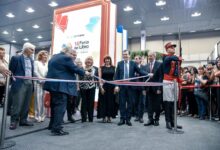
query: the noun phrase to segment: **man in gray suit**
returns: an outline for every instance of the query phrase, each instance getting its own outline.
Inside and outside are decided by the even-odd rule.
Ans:
[[[33,123],[27,121],[28,116],[28,112],[32,94],[33,92],[33,82],[30,80],[17,79],[13,81],[12,81],[10,94],[12,99],[11,120],[10,129],[12,130],[16,129],[18,121],[20,126],[33,126]],[[24,43],[22,51],[23,49],[22,55],[14,56],[11,59],[9,66],[9,68],[11,72],[14,76],[20,76],[33,77],[34,73],[34,68],[32,56],[35,50],[35,46],[33,44],[29,43]]]

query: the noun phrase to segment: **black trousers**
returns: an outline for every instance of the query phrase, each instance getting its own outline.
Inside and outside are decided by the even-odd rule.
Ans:
[[[4,101],[3,100],[5,90],[5,86],[0,86],[0,105],[3,105]]]
[[[77,97],[75,96],[68,96],[67,105],[67,115],[68,119],[71,119],[72,116],[75,112],[76,105],[76,101]]]
[[[196,115],[194,114],[198,114],[198,108],[194,93],[193,91],[189,91],[188,94],[188,98],[189,110],[189,114]]]
[[[172,125],[174,122],[174,102],[172,102],[164,101],[164,105],[165,109],[164,107],[165,111],[165,120],[166,122],[170,122]]]
[[[134,99],[133,105],[135,116],[140,119],[143,118],[145,103],[146,96],[144,95],[143,94],[143,89],[135,89],[134,92],[134,96],[133,101]]]
[[[217,88],[217,96],[218,110],[218,115],[220,121],[220,88]]]
[[[68,95],[64,93],[54,92],[50,92],[51,98],[51,117],[50,119],[49,128],[52,128],[52,131],[58,131],[62,129],[62,128],[61,124],[62,126],[63,119],[65,112],[67,104]]]
[[[133,93],[134,90],[127,86],[122,86],[120,87],[119,96],[119,104],[120,116],[121,120],[125,120],[130,121],[131,118],[132,108],[133,97],[134,93],[133,95],[134,91]]]
[[[162,94],[157,94],[153,92],[149,92],[148,95],[148,118],[151,122],[152,121],[154,120],[159,121],[160,114],[161,110]],[[155,112],[155,117],[153,116],[154,114]]]
[[[91,123],[93,120],[94,106],[95,92],[95,88],[93,88],[91,89],[86,90],[82,89],[80,90],[81,92],[82,101],[81,106],[81,110],[82,122],[85,122],[87,119],[87,115],[88,113],[88,118]]]
[[[77,91],[78,95],[77,94],[75,106],[78,110],[78,108],[80,103],[82,98],[81,99],[81,95],[80,91]]]
[[[187,89],[183,89],[182,92],[181,102],[179,106],[181,107],[179,109],[183,111],[185,111],[187,106],[186,103],[187,99],[190,99],[188,97],[188,93],[189,93]],[[178,102],[179,102],[179,101],[178,100]]]

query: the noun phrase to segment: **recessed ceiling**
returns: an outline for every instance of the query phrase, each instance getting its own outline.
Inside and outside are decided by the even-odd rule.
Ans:
[[[215,31],[214,29],[220,28],[220,0],[112,0],[113,3],[117,4],[117,25],[123,25],[128,31],[128,36],[133,38],[136,37],[140,37],[141,30],[145,30],[147,35],[155,36],[160,35],[166,35],[169,33],[177,33],[180,27],[180,32],[186,32],[190,34],[197,32]],[[64,6],[76,4],[86,0],[56,0],[58,7],[50,7],[48,4],[52,1],[50,0],[1,0],[0,2],[0,41],[8,43],[15,42],[18,44],[22,44],[27,40],[38,45],[41,43],[50,43],[51,39],[52,22],[53,10]],[[15,14],[15,18],[10,18],[6,16],[9,13]],[[27,8],[31,8],[35,11],[31,13],[26,12]],[[166,1],[165,5],[156,6],[156,2],[163,4],[162,1]],[[128,6],[134,9],[130,11],[123,11]],[[192,17],[192,13],[198,15],[200,12],[200,16],[196,17]],[[133,24],[137,20],[142,22],[139,24]],[[38,25],[40,28],[33,28],[34,25]],[[24,31],[16,31],[21,28]]]

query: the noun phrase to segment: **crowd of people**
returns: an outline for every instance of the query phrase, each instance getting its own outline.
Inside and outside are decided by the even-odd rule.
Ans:
[[[33,122],[28,119],[28,113],[31,106],[31,97],[34,96],[34,120],[37,122],[44,122],[46,115],[46,109],[44,103],[45,90],[50,93],[50,122],[48,127],[51,131],[52,135],[66,135],[70,133],[64,131],[62,125],[65,112],[67,111],[68,122],[74,123],[75,121],[73,117],[74,113],[80,108],[82,123],[89,121],[93,123],[95,93],[97,88],[99,89],[97,112],[97,118],[102,120],[103,123],[111,123],[113,118],[116,118],[119,109],[120,117],[119,126],[126,124],[132,126],[131,118],[134,117],[135,122],[144,123],[144,112],[147,111],[148,119],[144,126],[159,126],[160,114],[164,110],[165,114],[166,128],[171,130],[174,126],[174,85],[174,81],[178,82],[179,87],[177,91],[179,96],[178,103],[178,113],[181,115],[186,115],[198,118],[202,120],[206,119],[209,111],[213,116],[220,120],[220,87],[212,87],[209,93],[209,85],[219,85],[220,79],[220,58],[217,58],[215,63],[197,67],[185,67],[181,69],[182,58],[175,55],[175,44],[167,43],[165,47],[167,54],[163,55],[163,62],[156,60],[156,52],[150,51],[148,54],[148,64],[143,64],[141,56],[135,56],[134,60],[130,60],[130,55],[128,50],[124,50],[122,53],[123,60],[118,62],[115,67],[110,56],[103,57],[103,65],[99,68],[93,65],[94,61],[92,56],[88,56],[85,60],[84,64],[77,56],[76,50],[72,49],[71,44],[63,44],[61,52],[52,56],[49,61],[48,51],[42,50],[36,56],[35,62],[32,56],[35,52],[35,45],[29,43],[25,43],[22,49],[22,53],[12,57],[9,64],[4,60],[5,53],[5,49],[0,47],[0,105],[5,105],[3,100],[6,78],[7,75],[20,76],[26,77],[26,79],[17,78],[11,81],[11,86],[9,94],[8,111],[11,117],[10,129],[15,130],[18,126],[34,126]],[[120,80],[124,80],[132,78],[131,82],[154,82],[167,84],[163,86],[130,86],[109,84],[107,81]],[[42,80],[33,81],[30,77],[47,78],[53,79],[68,80],[68,82],[59,81],[55,81],[51,82]],[[209,103],[211,97],[212,107],[208,107]],[[182,126],[177,125],[177,128],[182,129]],[[69,80],[80,82],[69,82]],[[144,76],[143,78],[134,78]]]
[[[181,96],[179,102],[179,113],[182,117],[182,115],[186,115],[204,120],[205,119],[211,114],[212,118],[212,119],[219,120],[220,118],[220,88],[215,85],[219,85],[220,81],[220,58],[218,57],[214,63],[209,63],[206,65],[201,65],[197,68],[192,66],[182,68],[182,80],[183,78],[182,87],[182,92],[180,96]]]

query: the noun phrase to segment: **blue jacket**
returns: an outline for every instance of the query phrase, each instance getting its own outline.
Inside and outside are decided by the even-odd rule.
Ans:
[[[18,56],[13,56],[10,61],[9,65],[9,69],[15,77],[16,76],[25,76],[25,65],[24,56],[23,54]],[[11,90],[17,90],[21,87],[21,83],[22,84],[24,80],[22,79],[17,79],[14,81],[13,79],[11,83],[12,84],[11,86]],[[34,63],[32,59],[31,58],[32,72],[32,78],[34,75]]]
[[[135,77],[135,73],[141,74],[140,75],[140,76],[147,75],[147,72],[144,71],[140,69],[134,61],[129,61],[129,78]],[[119,63],[118,61],[117,70],[116,68],[115,78],[114,76],[115,80],[125,79],[124,78],[124,61],[120,61]]]
[[[76,66],[73,62],[72,58],[66,55],[65,53],[61,52],[61,53],[54,55],[50,60],[48,64],[48,72],[46,78],[62,79],[71,80],[76,80],[76,78],[75,73],[80,75],[84,75],[84,71],[80,68]],[[74,96],[77,96],[77,90],[76,83],[60,82],[45,82],[44,87],[44,89],[48,91],[59,92]]]
[[[163,58],[163,72],[165,76],[164,79],[169,79],[169,78],[171,79],[176,77],[177,79],[179,76],[179,70],[180,62],[178,57],[174,55],[165,55]]]

